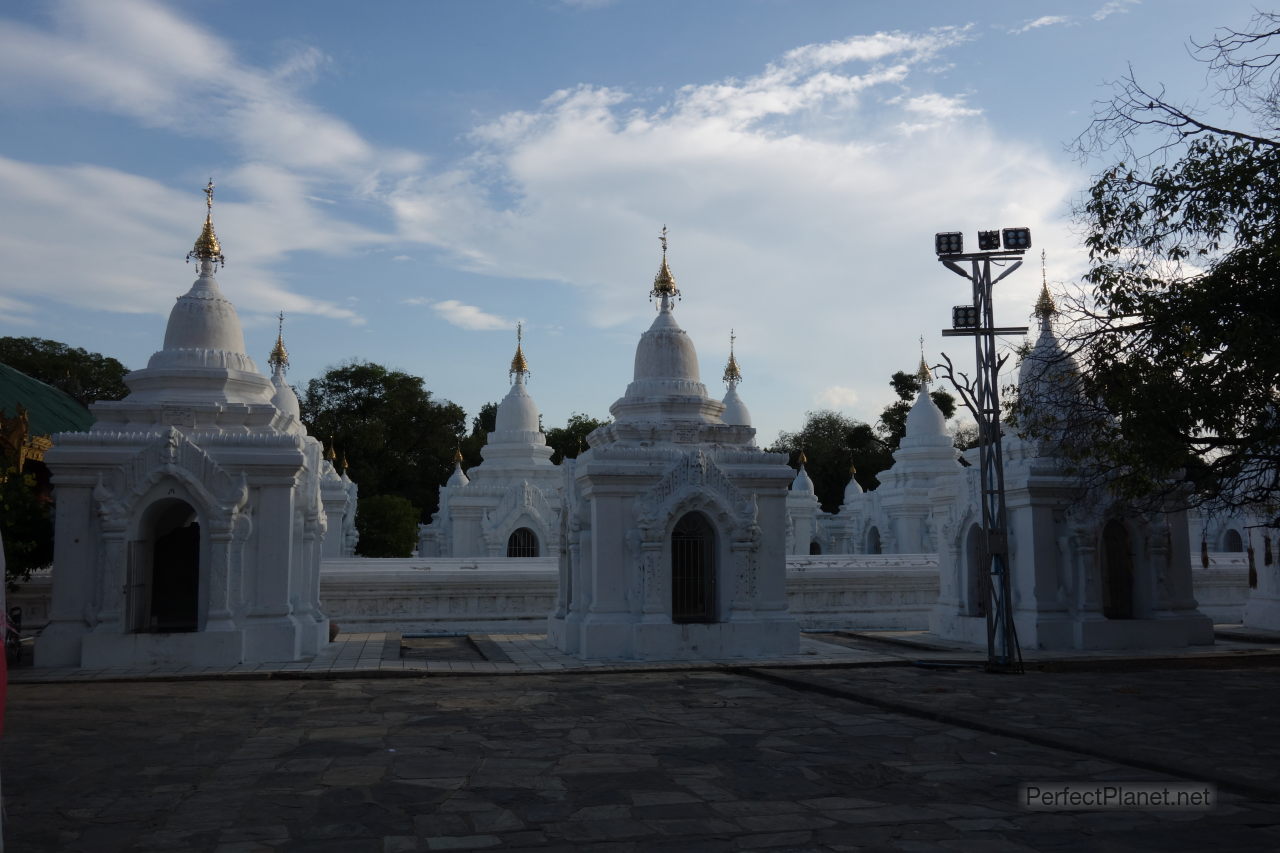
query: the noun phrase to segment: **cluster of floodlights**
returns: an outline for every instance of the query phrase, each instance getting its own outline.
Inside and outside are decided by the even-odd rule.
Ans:
[[[1030,228],[1006,228],[999,231],[989,230],[978,232],[978,249],[983,252],[1000,250],[1011,251],[1025,251],[1031,247]],[[935,235],[935,252],[941,256],[963,254],[963,234],[959,232],[944,232]]]

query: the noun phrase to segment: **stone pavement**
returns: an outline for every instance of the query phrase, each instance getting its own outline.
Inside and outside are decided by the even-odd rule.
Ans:
[[[541,634],[470,634],[467,638],[480,653],[454,656],[466,659],[434,659],[400,656],[401,634],[392,633],[340,634],[336,641],[326,645],[314,659],[299,662],[244,664],[221,667],[158,665],[96,669],[25,667],[11,670],[10,683],[193,678],[262,678],[274,676],[323,677],[338,675],[409,677],[443,674],[509,674],[554,671],[585,671],[593,672],[673,670],[738,666],[742,659],[647,662],[583,661],[562,653]],[[824,642],[819,635],[804,634],[798,653],[751,662],[776,666],[849,665],[899,664],[920,654],[909,646],[852,641]],[[970,652],[958,652],[959,656],[971,656]]]
[[[456,849],[645,851],[650,850],[1115,850],[1280,850],[1277,668],[1052,672],[1012,676],[900,666],[891,667],[717,667],[700,671],[493,673],[458,677],[439,670],[387,677],[185,677],[133,681],[76,679],[11,685],[2,756],[7,807],[5,826],[10,851],[330,851],[384,853]],[[1219,804],[1211,811],[1032,812],[1019,807],[1018,786],[1027,782],[1099,784],[1204,781],[1220,777]],[[371,637],[352,649],[346,675],[383,675]]]

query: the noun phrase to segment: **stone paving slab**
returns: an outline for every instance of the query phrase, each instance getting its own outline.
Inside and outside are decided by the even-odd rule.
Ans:
[[[828,692],[802,691],[746,671],[550,674],[509,677],[27,683],[12,685],[2,752],[11,851],[236,851],[623,850],[1214,850],[1273,851],[1280,847],[1280,807],[1275,800],[1228,795],[1210,812],[1032,812],[1019,807],[1017,791],[1021,782],[1172,782],[1197,773],[1196,753],[1238,756],[1246,739],[1246,717],[1276,705],[1265,688],[1247,682],[1271,673],[1196,671],[1194,681],[1169,681],[1167,672],[1128,684],[1074,674],[964,679],[959,672],[782,668],[764,674],[824,684]],[[967,710],[989,704],[1029,725],[1074,721],[1103,743],[1120,743],[1136,731],[1179,745],[1166,753],[1181,778],[838,696],[855,687],[883,704],[913,696]],[[1160,722],[1184,704],[1167,731]],[[1274,750],[1274,729],[1258,730]]]
[[[474,634],[469,639],[486,659],[449,660],[399,657],[399,634],[382,633],[344,634],[325,646],[313,659],[295,662],[244,664],[225,667],[198,667],[175,665],[144,665],[109,669],[45,668],[26,667],[10,670],[10,683],[48,683],[68,681],[163,680],[206,678],[328,677],[339,675],[418,677],[425,675],[514,674],[560,670],[582,672],[636,671],[723,668],[743,665],[743,659],[701,659],[674,661],[583,661],[560,652],[543,634]],[[908,659],[911,654],[870,644],[840,645],[803,634],[798,653],[753,662],[772,666],[873,665],[897,665]]]
[[[1145,671],[1053,672],[1029,671],[1022,675],[991,675],[978,670],[931,671],[918,668],[824,671],[760,670],[756,672],[779,683],[872,703],[878,707],[1027,738],[1034,742],[1212,781],[1243,793],[1280,800],[1280,668],[1151,670]]]

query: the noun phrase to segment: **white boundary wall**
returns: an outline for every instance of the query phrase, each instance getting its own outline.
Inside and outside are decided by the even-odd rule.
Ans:
[[[545,632],[545,618],[556,602],[556,559],[459,558],[349,559],[323,561],[321,571],[322,609],[345,631],[381,630],[411,632]],[[938,591],[937,555],[868,555],[792,556],[787,558],[787,595],[790,609],[805,629],[884,629],[924,630]],[[1202,568],[1199,553],[1192,555],[1193,588],[1201,610],[1216,623],[1239,623],[1248,594],[1246,554],[1211,553],[1209,568]],[[47,622],[52,575],[46,569],[9,596],[9,604],[23,607],[25,633],[41,627]]]

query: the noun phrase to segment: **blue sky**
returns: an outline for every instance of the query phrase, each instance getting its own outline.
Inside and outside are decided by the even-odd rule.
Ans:
[[[1202,67],[1188,57],[1188,42],[1222,26],[1247,27],[1253,7],[1245,2],[821,2],[817,0],[529,0],[377,3],[208,0],[169,4],[144,0],[16,1],[0,11],[0,335],[40,335],[111,355],[138,369],[162,343],[165,316],[194,276],[183,261],[204,216],[200,189],[211,175],[218,186],[214,221],[229,262],[218,280],[241,314],[250,353],[264,369],[281,309],[296,385],[351,357],[375,361],[422,376],[431,392],[474,411],[505,394],[516,320],[524,320],[533,394],[550,428],[578,410],[602,418],[630,379],[634,344],[653,316],[646,296],[659,260],[658,231],[670,227],[670,263],[685,297],[676,315],[698,346],[704,383],[718,397],[731,327],[761,443],[800,425],[807,410],[832,407],[871,422],[890,399],[889,374],[940,350],[967,361],[969,350],[938,335],[966,288],[931,255],[935,231],[1026,225],[1047,255],[1050,282],[1077,280],[1086,263],[1069,211],[1102,161],[1081,163],[1066,149],[1125,68],[1189,101],[1210,102]],[[998,323],[1024,323],[1040,282],[1034,261],[999,285]]]

